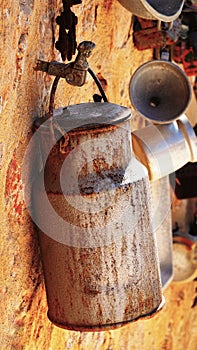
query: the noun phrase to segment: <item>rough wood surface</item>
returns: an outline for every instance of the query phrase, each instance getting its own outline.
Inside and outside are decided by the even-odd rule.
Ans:
[[[171,284],[165,292],[166,304],[165,309],[153,319],[137,322],[113,331],[89,333],[66,331],[53,326],[46,317],[47,307],[37,238],[23,198],[23,185],[21,170],[25,150],[31,135],[31,127],[34,117],[43,115],[48,110],[49,92],[53,78],[33,70],[37,59],[47,60],[60,59],[53,42],[57,40],[55,18],[60,10],[60,0],[53,0],[42,2],[37,0],[17,1],[5,0],[1,3],[0,16],[0,97],[1,126],[0,131],[0,180],[1,186],[0,201],[1,223],[1,242],[0,251],[1,265],[0,296],[1,300],[0,311],[1,319],[0,338],[2,350],[56,350],[71,349],[90,350],[94,349],[115,350],[124,349],[141,350],[195,350],[197,342],[197,330],[196,282],[179,285]],[[137,52],[132,45],[131,14],[115,0],[83,0],[81,5],[74,6],[73,10],[79,17],[77,32],[78,43],[84,40],[93,40],[96,44],[96,48],[89,60],[90,66],[98,75],[111,102],[129,106],[128,86],[131,75],[140,64],[151,58],[150,51]],[[83,88],[74,88],[61,81],[57,93],[56,106],[60,106],[92,100],[92,96],[97,90],[90,77]],[[145,123],[134,114],[131,128],[142,127]],[[193,113],[193,123],[197,115]],[[33,164],[33,154],[30,162]]]

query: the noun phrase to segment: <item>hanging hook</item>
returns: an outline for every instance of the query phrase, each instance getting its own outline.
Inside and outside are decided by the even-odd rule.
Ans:
[[[85,42],[80,43],[78,47],[78,54],[74,62],[73,62],[66,64],[55,61],[49,62],[38,60],[35,69],[37,71],[41,71],[46,72],[50,75],[60,76],[60,77],[65,79],[70,85],[77,86],[83,86],[86,80],[87,71],[89,66],[87,59],[91,54],[95,46],[94,42],[88,41],[83,41]]]
[[[83,86],[86,80],[87,70],[94,80],[101,94],[101,98],[103,98],[104,102],[108,102],[107,98],[101,84],[99,80],[95,74],[89,66],[87,59],[91,54],[95,46],[93,42],[89,41],[85,41],[80,43],[78,47],[78,53],[75,61],[68,64],[61,63],[55,61],[49,62],[38,60],[35,69],[37,71],[41,71],[46,72],[51,75],[56,75],[51,89],[49,106],[48,119],[50,119],[50,129],[52,140],[56,143],[54,128],[60,132],[63,138],[60,141],[60,152],[64,153],[69,141],[69,136],[67,132],[61,128],[58,124],[53,121],[53,117],[54,103],[55,95],[60,78],[65,78],[66,82],[74,86]]]
[[[95,74],[89,66],[87,59],[91,54],[96,45],[90,41],[85,41],[80,43],[78,47],[78,53],[75,61],[68,64],[61,63],[55,61],[49,62],[38,60],[35,69],[37,71],[41,71],[49,73],[47,74],[58,76],[66,79],[67,83],[74,86],[83,86],[86,80],[87,71],[91,75],[98,87],[104,101],[104,102],[108,102],[107,98],[101,84],[99,80]],[[53,88],[56,91],[55,85],[57,81],[55,79]]]

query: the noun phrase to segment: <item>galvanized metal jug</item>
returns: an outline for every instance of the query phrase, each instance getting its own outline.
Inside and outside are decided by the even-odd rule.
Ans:
[[[197,139],[194,131],[186,115],[182,115],[175,121],[168,124],[150,124],[139,130],[135,130],[132,135],[133,150],[140,162],[147,168],[150,181],[154,181],[173,173],[189,162],[197,162]]]
[[[156,241],[152,226],[149,184],[146,168],[136,160],[132,153],[131,133],[130,126],[131,110],[114,103],[84,103],[67,107],[53,113],[53,125],[56,125],[55,138],[61,140],[53,144],[50,129],[50,121],[40,119],[37,123],[43,160],[43,170],[34,186],[33,195],[34,208],[39,235],[48,303],[48,317],[56,325],[67,329],[85,331],[96,331],[115,328],[142,317],[149,317],[161,308],[163,300]],[[63,137],[60,133],[63,129],[65,133]]]

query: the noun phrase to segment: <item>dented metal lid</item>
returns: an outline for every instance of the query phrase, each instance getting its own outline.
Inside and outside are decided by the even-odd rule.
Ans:
[[[68,106],[58,110],[54,111],[53,117],[57,123],[61,123],[61,125],[65,130],[75,128],[82,128],[86,127],[91,128],[92,126],[103,125],[113,125],[121,123],[131,118],[131,109],[112,103],[104,102],[105,103],[99,102],[94,103],[90,102],[91,103],[82,103]]]
[[[111,125],[116,125],[128,120],[132,117],[132,113],[130,109],[126,107],[112,103],[106,102],[91,102],[87,103],[82,103],[59,108],[54,110],[52,118],[48,118],[48,114],[44,117],[38,118],[34,121],[34,127],[37,129],[42,126],[43,131],[50,128],[50,119],[52,119],[52,124],[58,125],[66,131],[79,128],[88,129],[104,126]]]

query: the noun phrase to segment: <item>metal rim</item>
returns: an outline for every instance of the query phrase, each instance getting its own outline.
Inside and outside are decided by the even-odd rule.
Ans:
[[[69,330],[79,331],[88,332],[93,332],[97,331],[97,332],[101,331],[114,330],[121,327],[130,324],[128,323],[136,322],[142,320],[147,320],[154,317],[154,316],[162,310],[165,304],[165,298],[162,294],[162,299],[159,305],[154,309],[147,314],[141,315],[133,319],[131,319],[117,323],[100,325],[77,325],[66,323],[65,324],[58,322],[50,315],[50,311],[48,309],[47,315],[49,319],[52,323],[58,327]]]
[[[144,4],[143,5],[147,10],[149,12],[156,18],[157,18],[162,21],[167,22],[169,22],[175,20],[180,14],[182,10],[184,4],[184,0],[178,1],[177,8],[179,5],[179,8],[171,15],[167,15],[164,13],[162,13],[157,10],[151,5],[150,4],[147,0],[142,0],[140,1]],[[171,0],[168,2],[172,3],[172,1]],[[164,3],[166,3],[166,0],[164,0]]]
[[[177,19],[179,16],[182,10],[184,4],[184,0],[177,0],[175,5],[173,6],[174,10],[171,14],[167,15],[167,10],[170,5],[172,5],[172,1],[166,0],[162,1],[164,2],[162,3],[166,5],[166,11],[160,12],[160,11],[162,7],[161,1],[159,2],[157,1],[156,5],[152,4],[146,0],[119,0],[122,6],[123,6],[134,15],[144,18],[151,19],[156,19],[165,22],[171,22]]]
[[[136,70],[132,76],[130,80],[129,87],[129,94],[131,102],[135,110],[144,118],[156,124],[168,124],[176,120],[184,113],[188,106],[191,100],[192,93],[191,89],[191,85],[188,78],[182,69],[177,65],[171,62],[163,60],[152,60],[143,64],[139,67]],[[148,116],[141,111],[134,95],[134,91],[136,90],[136,83],[139,76],[145,72],[145,69],[157,69],[155,68],[161,69],[159,68],[168,69],[170,73],[174,73],[174,75],[176,74],[181,77],[187,96],[185,104],[180,109],[180,111],[176,113],[171,117],[164,117],[160,119],[155,118],[153,112],[153,116]],[[143,98],[142,95],[141,98]]]

